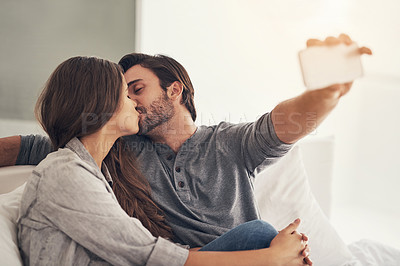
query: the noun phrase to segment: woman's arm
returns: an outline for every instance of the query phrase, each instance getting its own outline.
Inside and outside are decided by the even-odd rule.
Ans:
[[[278,263],[274,256],[275,253],[270,248],[266,248],[268,249],[264,249],[245,251],[221,252],[202,251],[196,252],[189,252],[189,255],[185,265],[189,266],[206,265],[210,266],[237,265],[277,265],[286,265]]]

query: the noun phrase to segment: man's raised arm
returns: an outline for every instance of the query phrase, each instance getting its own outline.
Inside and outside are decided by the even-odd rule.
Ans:
[[[294,143],[316,129],[337,104],[341,96],[345,94],[342,92],[350,89],[351,85],[349,82],[348,84],[336,85],[322,89],[308,91],[294,98],[285,101],[277,105],[273,110],[271,116],[276,133],[276,134],[281,141],[289,144]]]
[[[21,137],[19,136],[10,136],[12,137],[0,138],[0,167],[7,166],[15,165],[20,149],[21,141]]]
[[[4,166],[21,165],[36,165],[48,155],[53,149],[50,141],[48,137],[43,136],[39,135],[30,135],[26,136],[15,136],[3,138],[0,138],[0,167]]]
[[[320,89],[307,91],[296,97],[283,102],[277,105],[272,112],[272,121],[277,135],[280,140],[289,144],[294,143],[311,132],[315,130],[338,103],[340,98],[348,92],[352,86],[352,82],[348,83],[342,84],[336,84],[329,87]],[[339,38],[329,37],[322,41],[312,39],[307,41],[307,46],[324,45],[336,45],[342,43],[349,45],[353,43],[347,35],[341,34]],[[358,49],[360,54],[372,54],[371,49],[363,47]]]

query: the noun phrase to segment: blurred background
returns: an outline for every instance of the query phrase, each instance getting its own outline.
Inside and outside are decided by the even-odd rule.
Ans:
[[[356,80],[350,93],[342,98],[338,106],[321,126],[307,138],[335,136],[335,156],[333,172],[333,199],[331,220],[347,244],[366,237],[400,248],[400,239],[397,227],[400,216],[400,172],[397,168],[399,159],[400,106],[397,102],[400,97],[400,52],[397,48],[400,38],[400,2],[396,0],[290,0],[283,1],[273,0],[205,0],[201,1],[189,0],[113,0],[60,1],[44,0],[1,0],[0,8],[0,137],[41,132],[34,120],[33,107],[37,97],[49,75],[59,63],[73,55],[96,55],[117,62],[123,55],[134,51],[152,54],[166,54],[178,60],[188,70],[195,88],[195,100],[198,112],[197,124],[212,125],[221,121],[248,122],[271,110],[281,101],[298,95],[305,91],[298,62],[298,52],[305,48],[306,39],[335,36],[345,32],[361,46],[369,46],[375,55],[363,57],[364,77]]]

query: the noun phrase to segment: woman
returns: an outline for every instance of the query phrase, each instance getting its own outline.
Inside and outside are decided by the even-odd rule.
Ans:
[[[27,183],[23,196],[18,223],[18,235],[21,255],[25,264],[40,265],[56,264],[71,265],[103,264],[124,265],[212,265],[231,264],[254,265],[260,264],[283,265],[301,265],[307,254],[306,237],[295,231],[299,224],[298,219],[278,234],[271,226],[264,222],[256,221],[236,228],[202,248],[201,252],[184,248],[169,241],[172,233],[164,218],[162,211],[155,205],[151,198],[149,185],[137,170],[134,158],[120,136],[138,133],[138,115],[135,102],[129,99],[126,83],[118,65],[105,60],[91,57],[74,57],[63,62],[51,75],[36,105],[36,114],[39,121],[48,134],[56,151],[50,154],[36,167]],[[241,232],[251,227],[253,234],[261,238],[261,245],[256,247],[253,243],[235,247],[234,250],[240,249],[257,248],[253,250],[226,252],[215,252],[216,248],[224,250],[224,244],[234,237],[237,242],[243,244],[242,238],[235,237],[245,235]]]

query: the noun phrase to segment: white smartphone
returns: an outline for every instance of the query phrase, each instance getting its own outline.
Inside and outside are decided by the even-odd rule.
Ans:
[[[347,45],[343,44],[331,46],[315,46],[309,47],[299,52],[299,60],[305,86],[309,89],[315,89],[327,87],[333,84],[350,82],[363,75],[363,70],[361,62],[361,58],[356,44]]]

